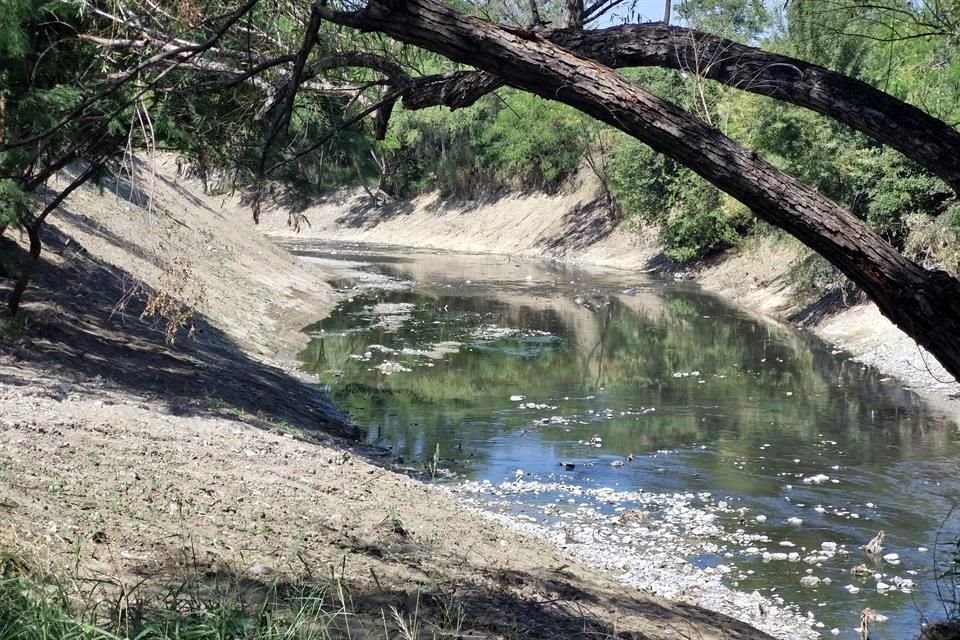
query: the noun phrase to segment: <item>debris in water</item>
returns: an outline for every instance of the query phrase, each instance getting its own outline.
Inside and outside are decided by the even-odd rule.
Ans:
[[[882,543],[886,533],[881,529],[867,544],[862,547],[868,554],[875,555],[879,554],[883,548]]]

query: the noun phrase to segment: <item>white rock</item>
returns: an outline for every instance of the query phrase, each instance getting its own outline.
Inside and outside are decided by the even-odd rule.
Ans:
[[[843,588],[851,594],[855,594],[859,593],[860,589],[860,588],[854,585],[850,584],[848,584]]]
[[[766,516],[761,514],[762,515],[757,515],[755,518],[756,522],[761,523],[766,522],[767,518]]]
[[[800,526],[803,522],[801,518],[797,517],[792,517],[787,519],[787,522],[792,525],[796,526]]]
[[[883,559],[890,563],[899,563],[899,555],[895,553],[884,554]]]
[[[525,396],[521,395],[513,395],[511,396],[510,397],[510,401],[517,402],[525,400]]]
[[[805,576],[800,579],[801,586],[811,588],[818,586],[821,582],[820,578],[813,576]]]
[[[890,590],[892,586],[882,581],[878,581],[876,586],[876,590],[881,593]]]
[[[828,552],[832,553],[836,551],[837,547],[837,542],[821,542],[821,549]]]

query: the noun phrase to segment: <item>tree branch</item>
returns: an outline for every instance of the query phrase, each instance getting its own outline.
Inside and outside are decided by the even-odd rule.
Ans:
[[[905,257],[857,217],[796,178],[784,172],[675,105],[632,84],[612,69],[579,57],[548,41],[524,36],[463,13],[437,0],[406,0],[400,9],[372,1],[366,11],[344,16],[346,21],[366,31],[377,31],[495,74],[515,87],[568,104],[632,136],[686,166],[754,211],[760,218],[783,229],[829,260],[864,290],[885,315],[932,352],[953,375],[960,375],[960,352],[954,338],[960,334],[960,281],[943,272],[929,272]]]
[[[563,29],[539,31],[534,37],[552,42],[571,52],[613,68],[655,66],[694,73],[741,90],[773,98],[824,114],[899,151],[945,181],[960,195],[960,132],[949,125],[859,80],[798,59],[768,52],[694,30],[657,23],[650,23],[595,30]],[[412,110],[441,105],[456,107],[467,106],[504,83],[488,72],[451,74],[445,86],[439,77],[422,83],[419,95],[411,89],[404,95],[404,105]],[[359,12],[347,13],[326,10],[326,20],[363,29],[364,19]]]

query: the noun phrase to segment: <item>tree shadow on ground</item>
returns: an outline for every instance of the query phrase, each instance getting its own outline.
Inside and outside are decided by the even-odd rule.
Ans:
[[[568,252],[585,250],[612,234],[618,226],[618,221],[607,211],[602,196],[591,201],[577,205],[563,216],[563,230],[554,237],[542,239],[540,246],[551,252]]]
[[[45,228],[46,256],[38,264],[23,308],[30,328],[22,337],[0,338],[0,349],[10,352],[10,358],[34,364],[65,383],[99,380],[106,386],[162,402],[170,413],[185,415],[214,413],[248,421],[260,418],[284,422],[298,428],[356,439],[361,433],[323,394],[282,370],[250,358],[225,334],[199,313],[192,318],[193,338],[180,331],[173,349],[166,344],[165,322],[143,318],[150,290],[127,271],[92,258],[78,243],[69,239],[52,224]],[[25,251],[10,239],[0,239],[0,251],[24,258]],[[13,285],[9,279],[0,279],[0,299],[5,299]],[[83,393],[87,385],[78,385],[75,392]],[[17,379],[5,379],[5,383],[18,384]]]
[[[119,199],[129,202],[136,207],[147,210],[157,210],[163,213],[169,213],[164,208],[162,202],[154,197],[153,182],[161,183],[193,206],[210,212],[220,217],[224,216],[188,188],[183,181],[189,179],[202,183],[197,187],[209,196],[215,193],[228,193],[232,191],[223,187],[223,182],[219,180],[212,191],[209,184],[188,166],[184,168],[178,160],[176,175],[185,179],[183,180],[171,180],[149,162],[135,156],[130,156],[120,167],[97,178],[97,186],[116,195]],[[171,216],[173,220],[179,222],[175,217]]]
[[[467,567],[460,558],[455,566],[440,567],[435,575],[414,577],[401,567],[388,567],[384,564],[410,562],[409,558],[377,556],[368,577],[350,576],[346,569],[357,557],[346,558],[341,566],[312,566],[310,560],[302,556],[298,577],[273,577],[270,569],[261,566],[252,568],[271,573],[263,577],[207,558],[188,567],[174,559],[151,568],[138,588],[153,595],[137,594],[141,617],[149,617],[149,605],[164,593],[164,605],[185,612],[202,603],[206,610],[215,611],[225,602],[246,615],[271,615],[275,620],[296,619],[301,628],[314,622],[324,628],[323,637],[423,639],[450,638],[583,639],[610,638],[641,640],[720,638],[727,640],[767,640],[772,637],[736,619],[689,604],[662,601],[630,588],[616,586],[586,586],[564,568],[527,571]],[[308,617],[302,618],[304,602],[310,603]],[[170,602],[170,594],[183,599],[183,603]],[[423,570],[417,561],[414,570]]]
[[[830,287],[822,291],[818,291],[812,300],[787,316],[787,320],[802,325],[815,326],[846,309],[868,301],[865,295],[852,281],[846,280],[839,285]]]
[[[336,222],[339,226],[356,229],[368,230],[394,219],[412,214],[417,207],[416,200],[405,199],[379,205],[369,198],[362,198],[350,206],[347,213],[337,218]],[[475,198],[451,197],[438,198],[429,206],[429,210],[437,217],[448,215],[455,212],[460,215],[467,215],[478,209],[494,205],[505,198],[517,195],[504,192],[491,192]],[[334,194],[319,200],[321,204],[343,196]]]
[[[383,204],[377,204],[368,198],[364,198],[350,207],[348,212],[338,217],[335,222],[342,227],[367,230],[393,219],[412,214],[414,210],[413,202],[406,200]]]
[[[441,552],[429,542],[407,533],[383,532],[365,540],[349,537],[339,540],[340,548],[370,563],[373,575],[413,576],[414,585],[400,585],[403,589],[384,592],[381,580],[351,591],[352,601],[366,606],[365,612],[379,616],[386,606],[394,606],[412,613],[410,603],[414,598],[427,614],[443,618],[448,614],[452,592],[463,609],[465,620],[463,628],[478,628],[485,634],[509,638],[631,638],[642,640],[657,638],[714,638],[763,640],[771,637],[736,619],[692,604],[662,600],[611,579],[603,581],[584,581],[563,565],[557,568],[541,567],[522,569],[494,567],[482,561],[471,560],[467,551],[463,556]]]
[[[88,216],[62,205],[57,210],[57,216],[89,234],[97,236],[105,240],[115,247],[148,263],[159,269],[163,269],[164,261],[153,252],[148,251],[137,245],[117,235],[102,225],[98,224]],[[52,235],[46,243],[45,250],[57,252],[62,255],[64,251],[69,250],[74,241]],[[59,244],[58,240],[64,240],[63,244]]]

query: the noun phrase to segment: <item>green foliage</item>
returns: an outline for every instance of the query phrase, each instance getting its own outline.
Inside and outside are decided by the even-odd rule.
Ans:
[[[750,213],[693,173],[635,140],[624,138],[613,150],[609,165],[611,190],[627,217],[635,217],[645,222],[657,225],[660,230],[660,240],[668,257],[678,261],[687,261],[715,248],[736,240],[750,221]]]
[[[934,268],[941,268],[960,278],[960,204],[954,202],[943,214],[935,218],[922,214],[914,214],[904,219],[907,230],[904,250],[907,254]]]
[[[0,344],[14,342],[30,332],[30,321],[28,316],[22,313],[15,316],[11,317],[5,308],[0,311]],[[7,265],[3,264],[3,258],[0,256],[0,276]]]
[[[676,12],[680,17],[694,28],[741,41],[752,41],[771,24],[772,17],[763,0],[685,0],[677,4]]]
[[[31,194],[25,193],[20,185],[12,179],[0,179],[0,226],[15,224],[18,220],[25,219],[33,205],[33,198]]]
[[[4,576],[0,577],[0,640],[47,640],[55,638],[59,640],[94,640],[116,638],[113,634],[105,632],[74,618],[70,612],[66,595],[58,589],[41,589],[24,577],[16,576],[10,577]]]
[[[639,216],[643,221],[655,221],[670,208],[671,182],[678,169],[675,162],[656,152],[646,145],[627,138],[621,138],[620,143],[613,150],[610,161],[610,180],[611,188],[618,202],[627,214]]]
[[[672,196],[672,205],[666,219],[661,222],[660,238],[665,248],[665,254],[672,259],[683,262],[692,259],[718,246],[735,240],[738,236],[735,219],[728,217],[723,208],[723,194],[700,178],[688,171],[680,172],[671,186]]]
[[[858,192],[864,199],[864,204],[858,208],[871,226],[899,244],[903,239],[907,230],[906,220],[916,214],[939,215],[946,201],[952,197],[950,190],[943,182],[927,173],[897,153],[884,149],[862,154],[862,160],[852,173],[851,178],[860,188]]]
[[[41,3],[30,0],[3,0],[0,10],[0,59],[12,60],[24,57],[27,53],[30,45],[29,38],[24,26],[28,21],[35,16]]]
[[[481,192],[506,188],[554,191],[579,167],[587,143],[585,117],[569,107],[522,92],[504,91],[502,101],[490,95],[471,107],[451,112],[445,109],[430,109],[419,111],[398,111],[392,118],[389,135],[383,146],[393,170],[390,180],[391,191],[401,195],[436,189],[444,196],[476,196]]]
[[[503,90],[459,111],[437,108],[411,112],[397,105],[385,141],[374,140],[368,120],[344,124],[383,92],[379,74],[367,69],[325,69],[324,58],[337,51],[374,51],[422,75],[447,73],[456,67],[436,55],[325,25],[309,63],[307,82],[334,81],[368,89],[360,100],[354,91],[333,94],[305,91],[298,93],[288,125],[264,147],[283,100],[265,102],[265,87],[282,87],[287,67],[265,69],[256,81],[229,83],[225,74],[162,67],[141,73],[136,82],[90,101],[103,88],[105,75],[135,66],[146,53],[136,46],[104,49],[76,36],[82,33],[120,37],[114,26],[63,0],[4,0],[0,21],[0,141],[18,140],[50,132],[38,143],[0,151],[0,226],[26,220],[33,204],[25,192],[39,183],[36,168],[63,158],[82,160],[119,154],[124,148],[157,147],[179,152],[212,189],[229,189],[236,183],[261,184],[265,168],[293,205],[305,204],[321,190],[348,184],[373,184],[398,197],[436,189],[444,196],[472,196],[505,188],[556,191],[580,166],[597,166],[591,140],[614,137],[587,126],[588,118],[565,106],[522,92]],[[882,0],[868,4],[855,0],[798,0],[777,4],[756,0],[688,0],[674,5],[681,18],[699,29],[803,58],[857,77],[915,104],[947,122],[960,122],[960,5]],[[923,233],[955,201],[946,187],[901,157],[824,116],[698,78],[693,68],[685,72],[644,69],[622,71],[628,78],[684,108],[859,215],[899,247],[925,245],[947,264],[946,249],[909,234]],[[751,224],[748,211],[676,164],[619,135],[603,166],[614,195],[627,216],[659,225],[667,254],[683,261],[736,240]],[[264,58],[298,49],[307,10],[295,3],[281,2],[274,7],[257,6],[244,19],[244,28],[224,33],[218,45],[225,51],[255,51]],[[162,11],[136,0],[128,9],[185,40],[202,41],[229,10],[228,3],[183,1]],[[508,8],[494,3],[471,11],[507,17]],[[65,115],[80,110],[84,116],[53,130]],[[546,3],[542,13],[553,20],[562,5]],[[241,56],[225,57],[229,64],[242,65]]]
[[[478,157],[481,136],[497,113],[493,98],[485,98],[473,106],[455,111],[437,108],[420,111],[398,110],[393,116],[384,149],[393,170],[389,183],[390,191],[400,195],[416,193],[436,189],[444,196],[467,196],[474,195],[491,183],[490,174],[480,167]]]
[[[481,165],[493,171],[500,180],[515,187],[535,187],[551,191],[556,190],[564,179],[576,170],[584,151],[584,141],[581,136],[585,127],[582,115],[566,105],[542,99],[529,93],[513,92],[506,100],[506,107],[500,111],[481,137],[479,155]]]

